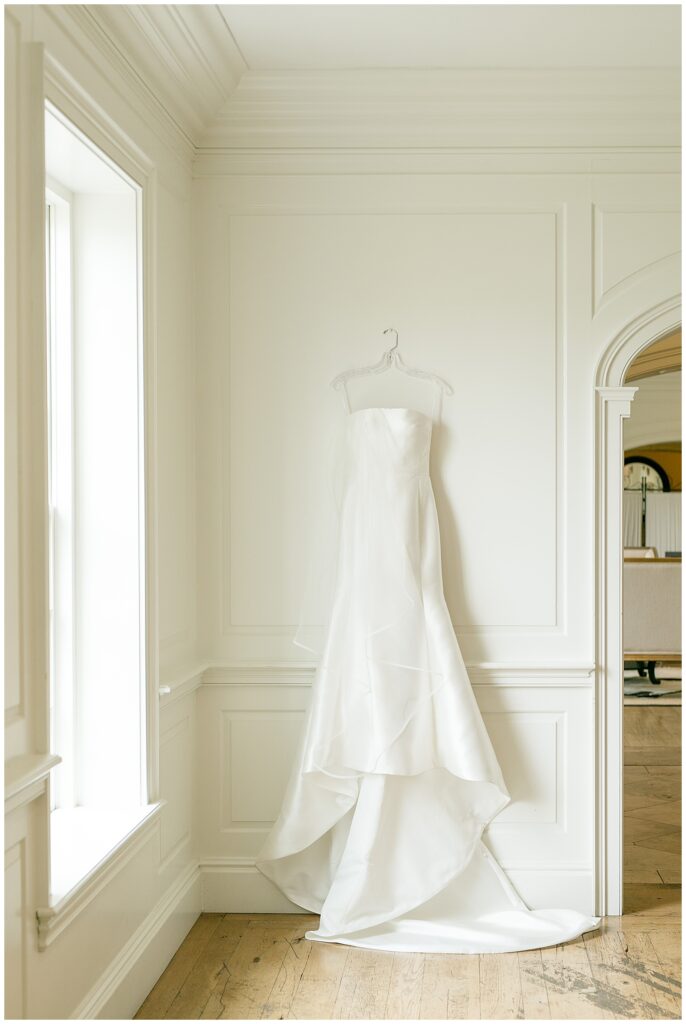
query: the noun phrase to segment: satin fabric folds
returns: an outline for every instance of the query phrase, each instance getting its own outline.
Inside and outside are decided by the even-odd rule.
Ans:
[[[335,568],[316,675],[296,757],[278,817],[257,858],[257,866],[294,904],[321,915],[318,929],[306,932],[306,938],[386,950],[476,953],[520,950],[562,942],[597,926],[600,920],[569,909],[529,910],[482,839],[484,828],[512,800],[477,705],[444,599],[437,513],[429,472],[432,418],[408,408],[369,408],[348,415],[343,450]]]

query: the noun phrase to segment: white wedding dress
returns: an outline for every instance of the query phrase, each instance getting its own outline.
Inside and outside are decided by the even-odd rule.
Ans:
[[[299,748],[279,815],[257,858],[257,868],[297,905],[321,915],[318,929],[305,933],[308,939],[393,951],[484,953],[523,950],[564,942],[598,926],[600,919],[569,909],[529,910],[483,841],[483,829],[511,800],[470,683],[443,594],[437,511],[428,469],[433,419],[410,408],[366,408],[350,414],[346,421],[344,486],[340,510],[335,582],[322,651]]]

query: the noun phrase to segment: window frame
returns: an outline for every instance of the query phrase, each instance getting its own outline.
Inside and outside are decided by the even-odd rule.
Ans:
[[[47,230],[46,235],[46,298],[51,300],[46,311],[48,380],[48,486],[49,501],[48,524],[54,552],[64,548],[59,560],[68,564],[72,632],[72,657],[58,675],[53,664],[54,644],[50,642],[50,721],[51,741],[58,731],[68,762],[62,781],[55,780],[56,798],[52,802],[55,807],[76,806],[79,802],[79,765],[81,758],[78,723],[79,713],[79,681],[73,657],[73,639],[77,628],[78,608],[73,589],[75,560],[78,556],[77,527],[73,515],[63,531],[56,530],[50,482],[50,467],[57,448],[51,428],[54,424],[50,409],[50,397],[58,403],[57,418],[67,422],[69,454],[66,487],[70,492],[69,508],[74,509],[75,480],[73,472],[75,453],[75,424],[79,414],[75,404],[74,270],[73,223],[72,213],[74,197],[67,187],[46,175]],[[150,803],[147,746],[148,670],[146,652],[149,645],[146,615],[148,583],[146,542],[146,442],[143,292],[141,269],[142,245],[142,189],[111,156],[64,114],[46,100],[45,110],[128,186],[135,197],[136,277],[136,366],[138,477],[138,561],[140,717],[139,782],[139,805]],[[50,364],[58,349],[66,366],[67,383],[54,386],[55,373]],[[53,565],[49,565],[49,592],[54,595],[57,580]],[[50,608],[50,641],[55,640],[54,611]],[[62,692],[58,694],[55,685],[58,681]],[[61,455],[65,455],[65,445],[60,445]],[[60,536],[59,546],[53,542]]]
[[[142,756],[140,785],[142,809],[140,820],[71,892],[38,912],[39,920],[50,921],[50,935],[56,925],[60,931],[91,898],[87,894],[98,889],[97,880],[116,870],[123,853],[137,843],[139,834],[159,820],[159,706],[157,551],[157,495],[155,247],[157,207],[157,179],[154,163],[99,107],[81,92],[46,53],[44,109],[60,120],[100,157],[111,163],[115,171],[126,178],[137,192],[137,246],[139,398],[140,548],[141,680],[140,695]],[[50,715],[49,680],[46,676],[44,701],[46,723]],[[46,937],[41,949],[52,940]]]
[[[73,807],[76,802],[75,776],[77,759],[76,742],[76,705],[74,651],[75,628],[74,578],[75,574],[74,499],[74,478],[73,469],[75,412],[74,405],[72,193],[49,176],[46,180],[46,307],[48,404],[47,409],[48,489],[48,600],[50,707],[49,725],[51,751],[59,750],[61,763],[53,770],[50,809]],[[58,589],[62,592],[62,603],[70,606],[72,628],[67,650],[63,651],[57,643],[55,624],[55,594]],[[52,433],[55,418],[59,419],[59,425],[69,436],[68,452],[69,460],[60,459],[62,479],[55,480],[53,471],[58,462],[56,455],[59,442]],[[56,485],[59,491],[60,507],[67,506],[66,521],[62,524],[56,515]],[[55,380],[57,362],[67,370],[67,379]],[[59,565],[54,564],[57,553]]]

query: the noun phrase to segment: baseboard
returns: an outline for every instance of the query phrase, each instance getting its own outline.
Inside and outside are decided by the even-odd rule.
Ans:
[[[131,1019],[167,965],[201,912],[201,878],[197,863],[191,864],[168,889],[72,1015],[72,1019]]]
[[[199,863],[192,863],[169,888],[72,1015],[72,1019],[131,1019],[167,965],[201,912],[218,913],[297,913],[307,912],[287,899],[255,866],[249,858],[205,858]],[[508,876],[524,900],[532,907],[564,907],[592,914],[592,874],[590,869],[553,865],[509,870]]]
[[[252,860],[240,858],[206,858],[199,863],[202,877],[202,912],[217,913],[303,913],[307,912],[287,899],[273,883],[257,870]]]
[[[309,913],[291,902],[254,866],[254,862],[247,858],[206,858],[200,864],[202,879],[202,908],[204,912],[218,913]],[[591,869],[574,865],[561,865],[550,864],[507,869],[507,876],[526,903],[534,909],[559,907],[577,910],[582,913],[593,914],[593,890]]]
[[[523,900],[533,909],[558,908],[569,909],[595,916],[594,901],[593,874],[590,868],[573,868],[546,866],[541,868],[521,869],[511,868],[507,870],[507,876]]]

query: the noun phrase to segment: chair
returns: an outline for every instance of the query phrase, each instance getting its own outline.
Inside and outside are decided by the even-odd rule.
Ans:
[[[658,558],[657,551],[655,547],[624,547],[624,558]]]
[[[655,676],[656,662],[681,663],[681,559],[648,557],[641,556],[624,558],[623,596],[624,600],[623,621],[623,647],[624,661],[638,661],[639,674],[643,676],[647,662],[650,682],[658,685],[660,681]]]

